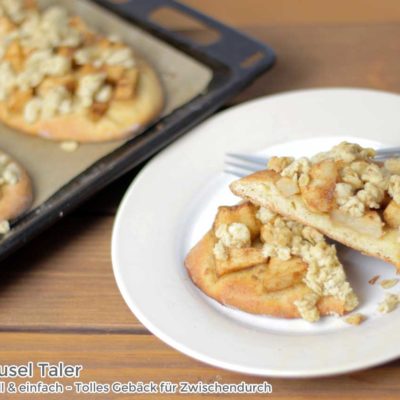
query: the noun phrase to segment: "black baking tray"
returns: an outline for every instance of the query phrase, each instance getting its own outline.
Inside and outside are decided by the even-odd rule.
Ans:
[[[139,136],[130,140],[98,161],[67,184],[44,203],[13,223],[12,230],[2,240],[0,246],[0,259],[3,259],[15,250],[23,245],[105,186],[150,157],[176,139],[222,106],[225,102],[273,65],[275,60],[275,55],[272,49],[260,42],[217,21],[179,2],[168,0],[127,0],[123,2],[104,0],[91,0],[99,5],[120,16],[189,55],[212,69],[213,77],[206,91],[159,121]],[[157,10],[166,7],[184,14],[217,32],[220,40],[209,45],[201,45],[180,34],[169,30],[151,20],[149,15]]]

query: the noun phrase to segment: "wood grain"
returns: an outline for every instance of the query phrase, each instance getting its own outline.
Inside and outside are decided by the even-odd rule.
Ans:
[[[119,293],[113,276],[110,257],[110,243],[113,220],[111,216],[95,217],[78,214],[67,218],[25,247],[22,251],[6,260],[1,271],[0,295],[0,330],[46,331],[44,330],[123,332],[136,333],[145,331],[143,327],[130,312]]]
[[[252,98],[284,91],[311,88],[339,86],[354,87],[362,87],[396,92],[400,90],[400,78],[398,72],[400,65],[400,60],[397,56],[400,49],[400,42],[392,39],[400,35],[400,24],[359,24],[354,26],[302,26],[279,28],[268,28],[255,27],[244,31],[269,44],[277,51],[277,64],[270,72],[264,75],[242,93],[234,99],[233,103],[241,102]]]
[[[243,381],[254,383],[263,379],[238,374],[211,367],[191,359],[170,348],[151,335],[130,312],[121,297],[114,281],[110,257],[110,243],[112,224],[117,207],[127,187],[139,169],[138,168],[113,184],[37,239],[0,265],[0,348],[1,364],[43,360],[53,362],[81,363],[86,367],[81,377],[83,381],[169,380],[176,383],[183,380],[232,383]],[[398,0],[338,0],[334,2],[282,0],[201,0],[182,0],[187,3],[237,27],[271,45],[277,52],[278,62],[272,71],[261,77],[239,95],[230,101],[226,107],[257,97],[301,88],[332,86],[358,86],[398,92],[400,88],[399,60],[400,8]],[[400,371],[400,360],[372,369],[337,377],[306,380],[268,379],[274,390],[272,398],[289,399],[358,399],[394,399],[399,397],[400,385],[398,378]],[[204,30],[191,31],[190,26],[177,21],[175,29],[194,38],[204,35]],[[67,394],[53,397],[58,399],[95,398],[91,396],[72,396]],[[134,398],[118,395],[97,398]],[[190,396],[195,400],[201,396]]]
[[[29,361],[37,362],[45,360],[51,363],[62,361],[67,364],[81,364],[84,368],[79,380],[83,382],[97,381],[105,383],[135,381],[169,381],[176,383],[183,381],[194,383],[201,381],[205,382],[236,383],[243,381],[250,383],[260,383],[267,380],[273,387],[272,398],[309,399],[313,398],[346,399],[360,398],[367,399],[395,399],[398,394],[398,374],[400,363],[396,362],[377,368],[340,377],[323,378],[307,380],[294,380],[252,377],[218,369],[193,360],[173,350],[152,336],[146,335],[132,335],[70,334],[0,333],[0,350],[3,364],[23,364]],[[255,399],[268,398],[267,395],[237,395],[232,397],[240,399],[250,398]],[[134,398],[108,394],[105,398],[97,395],[96,399]],[[199,399],[205,396],[191,394],[190,399]],[[69,395],[61,396],[55,398],[79,398]],[[60,379],[65,385],[74,380]],[[173,396],[161,396],[168,399]]]
[[[332,1],[310,0],[246,0],[217,0],[183,0],[183,2],[224,22],[238,27],[262,25],[266,27],[270,25],[308,24],[312,25],[337,23],[344,24],[370,23],[379,22],[395,22],[400,21],[400,6],[398,0],[340,0]],[[187,25],[180,25],[181,21],[176,21],[177,28],[187,28]]]

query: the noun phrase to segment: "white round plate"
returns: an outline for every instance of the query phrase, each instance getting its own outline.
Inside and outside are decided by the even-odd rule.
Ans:
[[[325,150],[344,139],[375,147],[399,144],[400,132],[400,96],[381,92],[357,89],[322,89],[292,92],[259,99],[222,112],[205,122],[157,156],[142,170],[125,195],[116,218],[112,241],[112,258],[116,280],[123,297],[134,314],[150,331],[172,347],[203,362],[234,371],[263,376],[296,377],[316,377],[348,372],[376,365],[399,356],[400,309],[384,316],[376,312],[377,303],[383,299],[385,291],[379,284],[371,285],[367,281],[377,274],[384,278],[395,278],[394,267],[340,246],[339,255],[346,266],[349,278],[360,299],[359,311],[369,318],[359,326],[352,326],[337,318],[327,317],[314,324],[299,320],[289,320],[253,315],[222,306],[204,295],[193,285],[186,272],[183,262],[188,251],[210,227],[218,205],[233,204],[239,200],[228,191],[228,184],[235,178],[222,173],[224,152],[258,152],[263,154],[305,156]],[[395,293],[400,292],[400,285],[389,291]]]

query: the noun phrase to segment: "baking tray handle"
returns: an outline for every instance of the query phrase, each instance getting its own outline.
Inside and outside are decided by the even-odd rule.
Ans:
[[[146,26],[156,32],[162,33],[166,38],[178,44],[182,44],[186,47],[194,51],[198,50],[226,66],[228,66],[240,79],[245,75],[252,75],[257,71],[262,71],[271,66],[275,60],[275,55],[272,49],[260,42],[219,22],[212,18],[185,5],[176,1],[170,0],[94,0],[99,4],[123,16],[146,24]],[[151,15],[157,10],[163,8],[171,8],[196,20],[218,33],[219,37],[217,41],[208,45],[198,43],[185,36],[170,30],[162,26],[151,19]]]

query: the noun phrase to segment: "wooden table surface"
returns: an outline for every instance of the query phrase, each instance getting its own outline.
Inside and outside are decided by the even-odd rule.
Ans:
[[[115,284],[110,258],[110,238],[116,210],[126,188],[137,172],[136,170],[119,180],[45,233],[5,261],[1,278],[0,315],[0,338],[1,364],[18,364],[33,361],[66,362],[85,366],[80,380],[105,382],[120,381],[199,381],[232,383],[244,380],[249,383],[262,382],[261,378],[246,376],[211,367],[193,360],[170,348],[148,332],[131,313],[125,304]],[[283,91],[310,87],[341,86],[367,87],[398,92],[400,87],[400,3],[396,0],[338,0],[333,2],[282,0],[185,0],[190,4],[270,44],[277,52],[278,62],[272,71],[263,76],[228,104],[231,105],[257,97]],[[303,380],[267,379],[274,386],[272,397],[300,399],[317,398],[400,398],[400,361],[395,361],[379,367],[342,376],[321,379]],[[203,35],[203,33],[177,20],[175,29],[193,35]],[[89,396],[85,398],[134,398],[131,396]],[[80,397],[69,394],[42,398],[59,398],[72,399]]]

